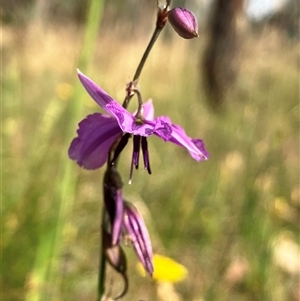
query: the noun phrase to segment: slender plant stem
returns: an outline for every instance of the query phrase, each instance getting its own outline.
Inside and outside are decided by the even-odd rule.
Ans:
[[[102,247],[99,271],[98,288],[98,296],[97,301],[100,301],[103,295],[104,295],[105,289],[105,285],[104,281],[101,280],[104,279],[105,279],[106,263],[105,257],[104,254],[103,249]]]
[[[145,63],[151,50],[157,39],[160,33],[164,27],[166,23],[168,14],[168,10],[171,3],[171,0],[167,0],[165,6],[162,10],[159,6],[159,2],[157,2],[158,10],[156,25],[155,29],[149,43],[144,53],[140,62],[134,75],[133,80],[134,81],[138,80],[143,69]]]
[[[100,301],[105,292],[105,279],[106,265],[106,261],[104,253],[104,248],[103,243],[102,241],[102,245],[100,253],[101,253],[101,256],[99,264],[98,286],[98,290],[97,301]],[[103,205],[102,212],[102,217],[101,222],[100,233],[102,233],[101,229],[102,230],[105,212],[105,209]]]
[[[138,80],[140,76],[146,61],[152,48],[154,45],[159,35],[164,27],[165,22],[162,23],[164,24],[158,22],[153,33],[148,45],[145,51],[137,68],[133,78],[133,82]],[[105,280],[106,260],[104,254],[104,249],[102,245],[101,252],[101,257],[99,265],[98,289],[97,301],[101,301],[101,299],[103,296],[105,292]],[[128,95],[127,95],[123,103],[123,108],[127,108],[128,105],[132,96]],[[114,143],[111,148],[109,154],[109,159],[107,163],[108,167],[110,163],[110,157],[117,145],[118,144]],[[103,206],[102,213],[102,222],[103,222],[105,211],[104,213],[105,208]],[[118,160],[116,160],[115,164],[114,162],[115,167],[117,166]],[[170,0],[166,2],[169,4],[171,0]],[[165,10],[166,12],[167,10],[167,6]],[[125,285],[128,285],[127,281]]]
[[[146,61],[152,48],[156,41],[159,35],[163,28],[163,27],[156,26],[152,36],[146,49],[138,66],[134,75],[133,80],[134,81],[138,80],[140,76]],[[126,97],[123,103],[123,107],[126,108],[128,107],[130,100],[132,96],[126,96]]]
[[[139,78],[142,71],[145,63],[151,50],[157,39],[162,29],[161,27],[156,26],[150,41],[146,49],[138,66],[133,78],[133,81],[137,80]]]

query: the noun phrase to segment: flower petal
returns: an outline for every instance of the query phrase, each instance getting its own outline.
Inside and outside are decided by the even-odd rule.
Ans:
[[[115,117],[122,131],[128,133],[133,133],[133,129],[135,125],[135,120],[134,116],[121,106],[121,105],[114,101],[109,104],[106,105],[104,109],[110,114]]]
[[[133,123],[131,129],[127,129],[134,135],[143,136],[143,137],[147,137],[153,134],[155,130],[156,122],[154,121],[144,121],[144,123],[142,124],[137,123]]]
[[[93,81],[79,70],[77,70],[79,78],[86,90],[99,106],[111,115],[116,117],[121,128],[123,131],[123,128],[128,128],[134,121],[134,117],[116,101],[110,96],[101,88]]]
[[[155,124],[155,129],[154,131],[156,135],[157,135],[165,141],[168,141],[172,136],[172,125],[171,121],[168,117],[164,116],[160,116],[155,119],[156,125]]]
[[[178,125],[174,124],[172,126],[172,136],[170,140],[169,141],[174,143],[180,146],[185,147],[193,158],[198,161],[205,160],[209,159],[209,154],[206,150],[203,141],[199,139],[193,139],[186,135],[186,134],[183,128]]]
[[[98,85],[85,75],[78,69],[77,68],[78,76],[79,78],[84,87],[90,95],[96,102],[101,108],[105,109],[105,105],[116,101],[110,96],[101,88]]]
[[[153,280],[157,281],[158,282],[162,282],[175,283],[184,280],[188,275],[188,271],[186,267],[180,264],[174,260],[168,257],[161,255],[157,254],[153,254],[153,263],[154,267]],[[137,268],[138,272],[142,275],[140,276],[146,276],[146,272],[141,263],[138,263]]]
[[[139,213],[137,209],[133,204],[129,202],[124,200],[124,214],[123,221],[125,229],[129,236],[137,255],[138,255],[140,261],[144,267],[147,272],[152,276],[153,272],[153,268],[152,257],[153,257],[152,248],[150,237],[146,226],[144,221],[142,217]]]
[[[143,124],[136,123],[135,116],[130,113],[111,97],[93,81],[78,70],[78,75],[80,80],[87,91],[96,102],[107,112],[114,117],[115,117],[120,127],[123,132],[142,136],[147,137],[155,133],[164,140],[166,141],[170,139],[172,130],[171,127],[171,120],[167,117],[159,117],[153,120],[154,116],[154,108],[152,102],[152,100],[148,100],[143,106],[144,112],[144,116],[145,120]]]
[[[172,126],[171,122],[169,118],[164,116],[159,117],[152,121],[150,120],[145,120],[144,119],[143,124],[133,123],[132,126],[130,133],[134,134],[132,135],[137,135],[145,137],[151,136],[151,135],[155,134],[161,138],[165,141],[167,141],[171,138],[172,130]]]
[[[146,137],[142,137],[141,142],[142,149],[143,155],[144,164],[144,168],[147,169],[148,173],[151,174],[151,170],[149,157],[148,146],[147,139]]]
[[[154,120],[154,107],[152,101],[152,99],[149,99],[148,101],[143,104],[143,115],[146,120]]]
[[[100,167],[104,165],[107,159],[108,153],[110,148],[112,144],[121,133],[121,131],[116,120],[112,118],[99,113],[95,113],[86,117],[86,118],[79,123],[78,136],[77,138],[73,139],[69,149],[69,157],[74,160],[76,160],[79,165],[87,169],[95,169]]]
[[[205,157],[206,161],[210,156],[208,152],[205,148],[205,144],[204,144],[203,140],[199,139],[192,139],[192,141],[196,146],[202,153],[206,158]],[[192,153],[191,155],[193,156]]]
[[[120,127],[123,132],[132,134],[147,137],[153,134],[156,129],[162,127],[158,120],[144,120],[144,121],[143,125],[136,121],[135,116],[131,114],[118,104],[112,103],[108,104],[110,105],[106,105],[106,111],[108,112],[116,118]],[[148,114],[151,115],[151,113]]]

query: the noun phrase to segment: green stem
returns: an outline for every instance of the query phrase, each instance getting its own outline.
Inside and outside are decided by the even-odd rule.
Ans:
[[[171,0],[167,0],[164,8],[160,8],[158,3],[157,1],[158,11],[157,16],[156,25],[155,29],[148,45],[137,68],[137,69],[133,78],[133,81],[137,81],[139,78],[149,54],[159,35],[162,30],[167,22],[168,14],[169,7],[171,3]]]
[[[103,241],[102,243],[101,252],[101,256],[99,264],[99,268],[98,285],[98,292],[97,301],[101,301],[101,299],[105,292],[105,279],[106,265],[106,261],[104,253]],[[102,212],[102,224],[104,220],[105,210],[103,205]],[[101,227],[100,231],[101,235],[103,235],[101,230],[103,226],[101,223]]]
[[[137,68],[133,78],[133,82],[138,80],[140,76],[146,61],[152,48],[156,41],[160,33],[164,27],[166,21],[167,11],[171,0],[167,1],[167,5],[164,10],[160,11],[158,15],[156,26],[152,36],[147,47]],[[97,301],[100,301],[105,291],[105,278],[106,262],[104,254],[104,249],[102,246],[101,251],[101,257],[99,265],[98,291]],[[127,95],[123,103],[123,108],[127,108],[128,105],[132,96]],[[107,163],[108,167],[110,163],[110,157],[116,146],[114,142],[109,153],[109,159]],[[105,212],[103,211],[106,209],[102,208],[102,220],[103,222]],[[139,107],[141,107],[141,98],[139,94]],[[126,286],[128,286],[128,282],[126,277]],[[115,163],[115,168],[117,165],[117,160]]]
[[[163,28],[164,27],[156,26],[152,36],[148,45],[137,68],[133,78],[133,82],[134,81],[138,80],[140,76],[146,61],[152,48],[156,41],[159,35]],[[126,96],[126,97],[123,103],[123,107],[126,108],[128,107],[130,101],[132,96]]]
[[[139,78],[142,71],[145,63],[151,50],[163,28],[156,26],[150,41],[147,47],[139,64],[133,78],[133,81],[137,80]]]
[[[104,281],[101,280],[104,279],[105,279],[106,263],[106,262],[105,258],[104,253],[102,248],[101,255],[101,260],[99,268],[99,272],[98,289],[98,296],[97,301],[100,301],[102,297],[104,294],[105,290],[105,286]]]

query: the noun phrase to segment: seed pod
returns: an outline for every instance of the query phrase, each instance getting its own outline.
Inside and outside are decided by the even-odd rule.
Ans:
[[[192,12],[187,9],[179,7],[178,7],[171,9],[168,14],[168,19],[170,23],[174,29],[182,38],[187,39],[191,39],[199,36],[198,33],[198,24],[197,20],[195,16]]]
[[[114,166],[110,166],[105,173],[103,185],[103,190],[105,207],[110,219],[111,227],[111,233],[112,245],[118,244],[120,238],[122,225],[123,215],[123,205],[122,188],[123,184],[120,175]]]
[[[112,245],[112,239],[110,234],[108,233],[103,229],[102,234],[102,240],[105,257],[108,263],[118,272],[122,274],[125,274],[127,269],[127,265],[126,256],[123,250],[120,245]]]

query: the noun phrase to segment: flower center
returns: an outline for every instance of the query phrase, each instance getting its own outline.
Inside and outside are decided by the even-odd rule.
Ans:
[[[135,117],[135,123],[138,125],[143,125],[144,124],[144,120],[142,116],[141,111],[140,113],[139,111]]]

